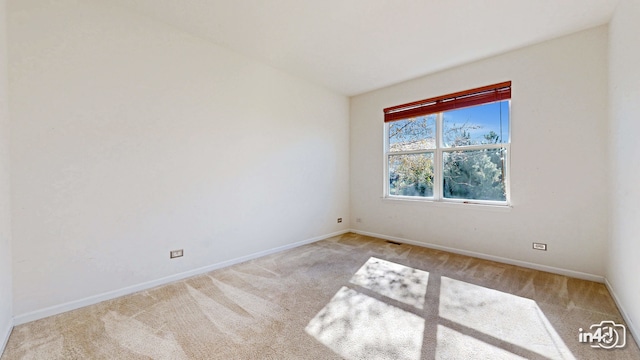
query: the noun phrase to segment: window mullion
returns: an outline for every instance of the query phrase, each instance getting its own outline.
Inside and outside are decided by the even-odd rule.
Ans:
[[[436,120],[436,148],[434,154],[434,200],[439,201],[443,198],[442,191],[442,187],[443,183],[442,174],[442,139],[443,113],[437,113]]]
[[[387,154],[390,155],[407,155],[416,154],[431,153],[435,153],[435,149],[421,149],[417,150],[399,151],[388,152]]]
[[[452,147],[446,149],[446,151],[452,152],[455,151],[468,151],[479,150],[494,149],[503,148],[508,144],[504,143],[498,143],[496,144],[488,144],[472,145],[468,145]]]

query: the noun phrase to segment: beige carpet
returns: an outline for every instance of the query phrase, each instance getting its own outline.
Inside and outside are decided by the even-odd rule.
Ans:
[[[621,317],[605,287],[600,284],[413,246],[391,244],[381,240],[353,234],[347,234],[164,286],[16,327],[1,359],[391,359],[640,359],[640,351],[628,333],[625,348],[602,349],[578,342],[579,330],[606,319],[622,324]]]

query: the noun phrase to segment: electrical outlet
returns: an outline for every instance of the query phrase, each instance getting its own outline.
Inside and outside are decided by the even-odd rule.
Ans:
[[[547,244],[541,243],[533,243],[533,249],[537,250],[546,251],[547,251]]]
[[[342,218],[338,218],[337,221],[337,223],[342,223]]]
[[[183,255],[183,249],[178,249],[180,250],[174,250],[170,251],[170,257],[171,259],[184,256]]]

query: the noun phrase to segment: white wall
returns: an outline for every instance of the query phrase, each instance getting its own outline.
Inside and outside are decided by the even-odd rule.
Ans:
[[[611,142],[612,184],[611,237],[607,275],[611,290],[625,313],[627,322],[631,326],[637,340],[640,335],[640,282],[637,277],[640,272],[640,186],[640,177],[638,137],[640,133],[640,51],[638,45],[638,36],[640,32],[640,3],[636,0],[621,0],[610,25],[609,79],[610,85]]]
[[[360,231],[500,258],[505,261],[530,263],[539,268],[551,267],[567,271],[571,275],[601,280],[605,272],[605,256],[608,232],[607,203],[607,172],[601,169],[607,161],[607,27],[593,29],[525,48],[351,98],[351,226]],[[512,94],[511,196],[513,208],[509,211],[470,205],[440,205],[383,200],[383,108],[512,79]],[[533,241],[548,243],[548,252],[532,251]]]
[[[0,354],[2,354],[5,342],[8,338],[12,325],[12,268],[10,218],[10,197],[9,150],[9,128],[6,75],[7,64],[6,41],[6,21],[5,0],[0,0]]]
[[[25,319],[42,309],[321,236],[348,229],[348,99],[344,97],[181,32],[169,26],[102,2],[65,0],[9,1],[10,105],[12,109],[12,187],[14,243],[14,314]],[[185,257],[169,261],[170,249],[185,248]],[[345,222],[337,225],[336,217],[345,217]]]

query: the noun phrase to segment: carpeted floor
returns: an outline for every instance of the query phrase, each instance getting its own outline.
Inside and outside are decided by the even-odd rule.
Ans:
[[[606,288],[601,284],[408,245],[395,245],[382,240],[353,234],[347,234],[153,289],[15,327],[2,359],[396,359],[640,359],[640,350],[628,333],[625,348],[592,348],[590,343],[580,343],[578,334],[593,331],[590,326],[606,320],[621,324],[623,320]],[[603,346],[622,344],[622,331],[618,331],[618,339],[603,338]]]

